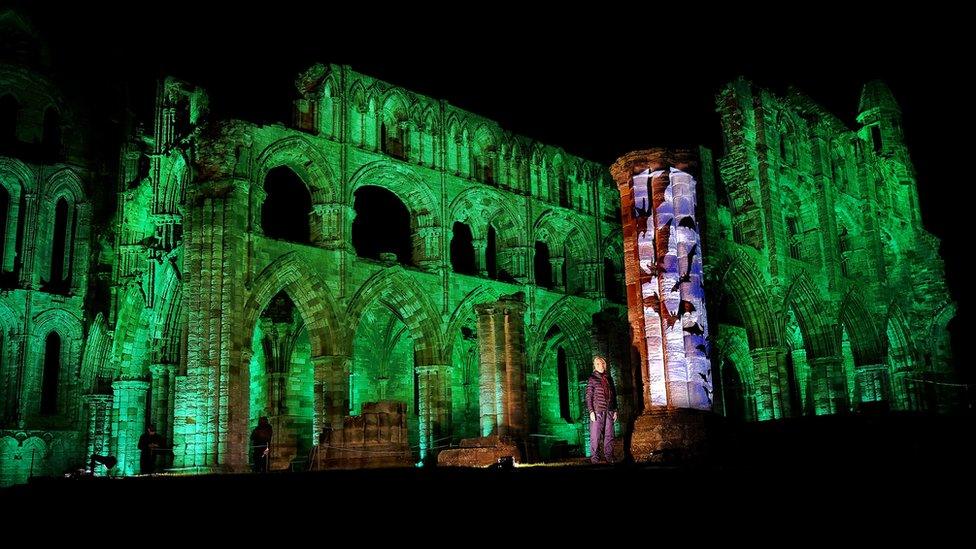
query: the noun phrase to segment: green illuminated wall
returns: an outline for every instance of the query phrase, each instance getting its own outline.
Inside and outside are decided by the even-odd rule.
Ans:
[[[109,474],[138,474],[137,437],[150,420],[174,447],[174,456],[159,465],[182,471],[246,470],[250,431],[261,414],[275,419],[275,468],[299,467],[323,427],[339,428],[367,402],[386,399],[406,402],[409,442],[418,460],[462,438],[480,436],[478,317],[474,306],[524,291],[527,428],[542,457],[579,455],[587,445],[580,400],[594,351],[606,354],[621,397],[622,426],[639,410],[640,385],[631,366],[625,310],[606,295],[624,295],[618,194],[605,167],[507,131],[491,121],[338,65],[316,65],[298,77],[293,121],[268,125],[210,118],[206,91],[171,78],[159,82],[153,119],[115,151],[103,151],[118,167],[112,182],[91,169],[96,154],[85,148],[86,129],[34,55],[16,53],[0,60],[0,121],[11,121],[0,141],[0,245],[0,485],[22,482],[31,474],[60,474],[96,453],[118,455],[122,464]],[[714,175],[702,158],[702,235],[711,324],[715,329],[715,410],[752,421],[808,414],[848,413],[872,405],[904,410],[947,409],[954,403],[946,325],[955,313],[947,294],[937,240],[921,228],[914,171],[902,138],[898,106],[882,83],[866,85],[854,130],[797,92],[781,98],[738,79],[717,97],[727,144]],[[356,190],[370,185],[392,191],[409,212],[410,254],[406,264],[357,256],[351,238]],[[261,224],[268,172],[284,166],[302,181],[310,201],[307,243],[269,239]],[[450,253],[454,222],[469,226],[475,258],[473,274],[454,273]],[[535,278],[536,242],[549,247],[552,289]],[[33,30],[15,14],[0,11],[0,32],[25,34],[33,44]],[[59,136],[42,131],[51,112],[59,115]],[[494,230],[495,258],[488,258],[489,226]],[[908,304],[895,298],[908,293],[922,297]]]
[[[956,312],[948,293],[937,240],[922,227],[914,169],[901,130],[901,111],[887,87],[876,80],[863,87],[855,130],[796,90],[780,97],[741,78],[727,85],[716,98],[725,134],[726,153],[718,161],[720,178],[706,182],[705,205],[708,218],[705,259],[711,266],[711,285],[722,292],[713,301],[720,306],[718,349],[720,368],[734,367],[750,381],[744,386],[756,404],[756,418],[767,419],[800,415],[849,413],[864,408],[904,410],[945,410],[960,403],[963,387],[954,382],[950,366],[947,325]],[[727,395],[728,409],[752,418],[740,395]],[[723,380],[739,383],[723,371]]]

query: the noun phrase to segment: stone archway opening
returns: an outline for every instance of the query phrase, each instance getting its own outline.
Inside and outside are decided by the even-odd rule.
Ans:
[[[380,253],[395,253],[398,262],[405,265],[413,265],[412,229],[410,213],[404,204],[396,194],[382,187],[366,185],[356,189],[354,207],[356,215],[352,225],[352,243],[358,256],[373,259],[381,259]]]
[[[269,238],[305,244],[311,243],[310,217],[312,209],[311,195],[304,181],[288,167],[283,166],[270,170],[265,177],[264,189],[267,194],[261,212],[262,232]]]
[[[399,313],[394,308],[377,299],[364,310],[354,335],[352,361],[350,371],[350,409],[353,416],[368,414],[384,415],[390,432],[378,434],[381,437],[404,437],[412,450],[419,447],[420,388],[415,359],[415,342],[410,330]]]
[[[450,245],[450,256],[452,268],[455,273],[471,275],[478,275],[478,268],[471,229],[466,223],[455,222],[453,226],[453,233]]]
[[[260,417],[267,417],[272,427],[273,435],[270,454],[267,458],[267,470],[303,469],[313,444],[314,398],[314,369],[312,358],[311,344],[305,322],[295,304],[286,292],[282,291],[275,296],[258,317],[251,343],[252,353],[249,368],[249,433],[257,426]],[[260,457],[254,455],[254,447],[248,447],[252,468]]]

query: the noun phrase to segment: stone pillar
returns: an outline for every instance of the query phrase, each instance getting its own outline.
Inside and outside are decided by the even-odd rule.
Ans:
[[[86,454],[83,459],[88,464],[92,454],[105,455],[111,455],[113,399],[112,395],[94,394],[96,395],[88,395],[84,398],[87,409],[86,431],[87,437]],[[99,476],[105,475],[107,471],[103,465],[96,465],[95,474]]]
[[[577,265],[579,279],[584,296],[590,299],[599,299],[604,295],[601,290],[602,276],[602,264],[594,262],[587,262]]]
[[[883,364],[857,365],[855,372],[856,393],[858,407],[862,409],[877,408],[887,409],[889,405],[890,391],[887,366]]]
[[[118,468],[121,473],[126,476],[134,475],[140,473],[138,441],[146,426],[146,400],[149,383],[144,381],[124,381],[115,381],[112,385],[114,395],[112,411],[112,446],[114,450],[114,454],[118,459]]]
[[[350,358],[339,354],[313,358],[315,381],[314,389],[315,397],[315,433],[320,433],[324,426],[328,426],[335,430],[342,428],[343,420],[350,412]]]
[[[243,179],[228,178],[209,181],[195,182],[188,196],[184,272],[192,274],[183,282],[188,309],[187,378],[177,380],[175,400],[179,411],[174,419],[175,467],[198,471],[221,469],[241,471],[247,469],[249,439],[249,366],[245,359],[244,349],[250,349],[251,341],[244,341],[243,317],[246,290],[241,283],[244,278],[246,254],[245,231],[247,227],[249,182]]]
[[[844,374],[842,358],[836,356],[811,358],[808,362],[811,376],[810,383],[816,415],[840,414],[849,412],[849,400],[846,387],[846,379]]]
[[[416,366],[419,386],[419,420],[420,456],[422,460],[436,454],[437,447],[447,444],[446,438],[450,433],[450,365],[438,364],[430,365]]]
[[[525,284],[528,279],[528,267],[530,254],[528,246],[515,246],[505,247],[497,246],[496,257],[497,255],[496,264],[499,271],[505,271],[521,284]]]
[[[430,227],[418,227],[414,232],[412,236],[413,246],[413,263],[420,268],[431,271],[435,270],[439,265],[439,241],[441,234],[441,228],[436,226]]]
[[[477,271],[481,277],[488,277],[487,264],[487,238],[473,238],[472,243]],[[496,268],[498,266],[496,260]]]
[[[347,249],[351,244],[347,243],[348,239],[344,235],[345,220],[354,218],[354,214],[351,207],[341,203],[329,203],[325,204],[314,204],[311,216],[311,238],[313,243],[322,248],[333,250]]]
[[[496,435],[524,439],[528,432],[528,417],[526,408],[525,349],[524,318],[527,306],[521,293],[510,296],[506,296],[494,302],[475,305],[478,320],[480,416],[481,436]]]
[[[35,268],[36,244],[37,231],[29,228],[38,226],[38,197],[36,193],[25,193],[24,198],[25,210],[19,214],[23,216],[25,230],[23,234],[22,249],[17,251],[18,259],[22,258],[21,269],[19,276],[20,286],[27,289],[35,289],[39,280],[39,273],[34,272]],[[51,227],[55,226],[52,219]]]
[[[157,433],[164,437],[168,444],[172,439],[172,427],[173,407],[172,396],[174,388],[174,381],[176,368],[176,364],[153,364],[149,367],[151,375],[150,395],[151,407],[151,423],[155,425]]]
[[[565,258],[561,256],[557,256],[555,257],[550,257],[550,261],[552,278],[553,289],[566,291],[566,281],[564,275],[563,267],[565,264]]]
[[[792,411],[790,407],[790,391],[789,380],[786,365],[786,349],[781,347],[751,349],[750,353],[753,363],[755,382],[755,392],[757,419],[762,420],[778,419],[791,416]]]
[[[706,448],[706,425],[711,421],[712,397],[712,369],[708,358],[709,330],[704,297],[700,239],[696,221],[696,196],[698,157],[695,151],[652,149],[630,153],[618,159],[610,169],[621,196],[621,217],[623,228],[624,265],[627,284],[628,310],[634,344],[641,357],[641,371],[644,382],[644,412],[635,422],[631,440],[631,455],[637,461],[658,460],[666,447],[687,455],[700,455]]]

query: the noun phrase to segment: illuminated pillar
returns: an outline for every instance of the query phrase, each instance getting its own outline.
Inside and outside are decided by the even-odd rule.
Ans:
[[[426,270],[433,270],[437,268],[439,263],[439,242],[441,230],[440,227],[433,226],[429,227],[421,227],[417,228],[412,236],[413,244],[413,261],[415,265]]]
[[[18,250],[18,255],[23,254],[23,261],[21,265],[21,270],[19,274],[19,281],[22,288],[31,289],[37,287],[35,282],[39,278],[34,274],[36,239],[37,231],[33,230],[26,230],[23,234],[22,250]],[[24,227],[30,227],[37,224],[38,197],[37,193],[25,193],[24,198],[25,209],[21,213],[25,222]]]
[[[173,414],[172,393],[176,366],[172,364],[154,364],[150,366],[151,378],[151,423],[155,425],[156,431],[168,441],[172,439],[171,420]]]
[[[707,355],[711,344],[703,291],[701,249],[696,215],[697,157],[694,152],[652,149],[630,153],[617,160],[611,170],[621,196],[624,258],[628,300],[628,312],[634,345],[640,353],[644,392],[644,412],[635,422],[631,443],[632,456],[638,461],[654,460],[662,448],[681,448],[693,454],[705,446],[705,423],[712,408],[711,366]]]
[[[419,418],[420,458],[424,459],[433,455],[438,446],[445,445],[448,441],[444,439],[450,435],[450,365],[430,365],[416,366],[419,386]]]
[[[487,264],[487,238],[473,238],[472,243],[477,271],[481,277],[488,277]]]
[[[327,425],[334,429],[342,429],[343,420],[350,412],[350,358],[339,354],[313,358],[315,377],[314,393],[315,397],[315,432],[320,433],[323,426]]]
[[[127,476],[140,473],[138,441],[146,426],[146,401],[149,382],[125,380],[113,382],[112,433],[112,445],[114,453],[118,460],[118,469],[122,474]]]
[[[112,395],[95,394],[97,395],[88,395],[84,398],[87,408],[87,439],[86,454],[83,459],[87,464],[92,454],[105,455],[111,455],[111,447],[113,400]],[[100,476],[104,475],[107,471],[103,465],[97,465],[94,472]]]
[[[862,407],[887,407],[890,393],[887,366],[883,364],[857,365],[855,372],[857,403]]]
[[[475,305],[478,317],[480,420],[482,436],[497,435],[523,439],[527,433],[525,358],[524,316],[527,308],[520,293],[513,296],[506,296],[494,302]]]
[[[237,177],[196,182],[188,194],[184,271],[194,275],[183,281],[188,310],[187,371],[185,379],[176,379],[176,414],[174,418],[175,467],[198,471],[221,469],[240,471],[248,469],[249,424],[249,371],[245,350],[250,349],[252,341],[244,341],[245,330],[241,327],[246,291],[240,282],[244,277],[246,259],[245,230],[247,226],[249,181]]]
[[[786,349],[779,347],[769,347],[765,348],[750,349],[750,354],[753,364],[755,378],[756,404],[757,420],[763,420],[778,419],[790,416],[790,388],[786,365]]]
[[[846,378],[843,368],[842,358],[837,356],[809,358],[808,362],[810,371],[810,383],[816,415],[841,414],[849,412],[849,400],[846,387]]]
[[[348,247],[347,240],[342,230],[346,219],[354,218],[353,209],[349,206],[339,203],[330,203],[326,204],[314,204],[311,220],[312,233],[311,237],[313,243],[325,249],[338,250]]]
[[[549,259],[551,267],[551,276],[553,288],[560,291],[566,291],[565,282],[564,271],[563,267],[565,263],[565,258],[561,256],[556,256]]]

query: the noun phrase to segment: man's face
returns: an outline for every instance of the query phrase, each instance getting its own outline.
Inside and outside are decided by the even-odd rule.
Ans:
[[[606,362],[601,358],[598,357],[594,359],[594,369],[601,374],[605,372],[606,368]]]

